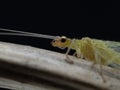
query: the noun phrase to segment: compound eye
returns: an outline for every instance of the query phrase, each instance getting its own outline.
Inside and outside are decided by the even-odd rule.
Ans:
[[[66,42],[66,40],[67,39],[63,38],[61,40],[62,43]]]

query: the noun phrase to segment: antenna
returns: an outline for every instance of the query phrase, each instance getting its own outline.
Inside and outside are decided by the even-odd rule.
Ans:
[[[15,30],[7,29],[0,28],[0,31],[7,31],[11,33],[4,32],[0,32],[0,35],[10,35],[23,36],[36,37],[44,38],[49,39],[54,39],[58,36],[47,35],[34,33],[22,31]]]

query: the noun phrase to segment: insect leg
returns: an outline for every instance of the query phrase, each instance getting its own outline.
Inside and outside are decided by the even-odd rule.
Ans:
[[[74,40],[73,38],[71,42],[71,43],[68,48],[65,55],[66,55],[66,57],[65,61],[71,64],[75,63],[70,59],[68,55],[71,49],[71,45],[73,44]]]
[[[76,50],[73,54],[73,56],[78,58]]]
[[[106,84],[106,80],[103,74],[103,68],[101,62],[99,65],[100,67],[100,71],[101,69],[100,74],[102,78],[104,83],[105,82]]]
[[[100,72],[99,73],[104,83],[105,81],[106,83],[106,78],[105,80],[103,73],[103,69],[102,65],[101,58],[97,50],[95,52],[95,59],[97,64],[99,64],[100,68]]]
[[[77,53],[75,52],[74,51],[73,56],[76,56]]]

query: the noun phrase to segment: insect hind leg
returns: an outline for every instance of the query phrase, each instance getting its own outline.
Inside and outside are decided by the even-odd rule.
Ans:
[[[100,71],[101,69],[100,74],[102,78],[104,83],[105,82],[106,84],[106,80],[103,74],[103,68],[101,63],[100,66]]]
[[[99,73],[104,83],[106,83],[106,80],[103,74],[103,68],[100,56],[99,57],[99,53],[96,52],[95,55],[96,63],[99,64],[100,69]],[[93,66],[95,64],[94,62]]]

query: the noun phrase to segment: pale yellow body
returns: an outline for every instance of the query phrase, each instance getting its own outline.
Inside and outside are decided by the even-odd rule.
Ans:
[[[120,64],[120,53],[117,52],[113,49],[109,47],[108,43],[105,43],[107,42],[101,40],[93,39],[86,37],[83,38],[79,40],[80,39],[71,39],[64,37],[59,37],[55,39],[52,43],[52,45],[56,47],[63,48],[68,47],[75,50],[78,57],[85,58],[87,60],[93,61],[95,63],[99,63],[104,65],[108,65],[114,63]],[[64,39],[64,42],[62,42],[62,39]]]

